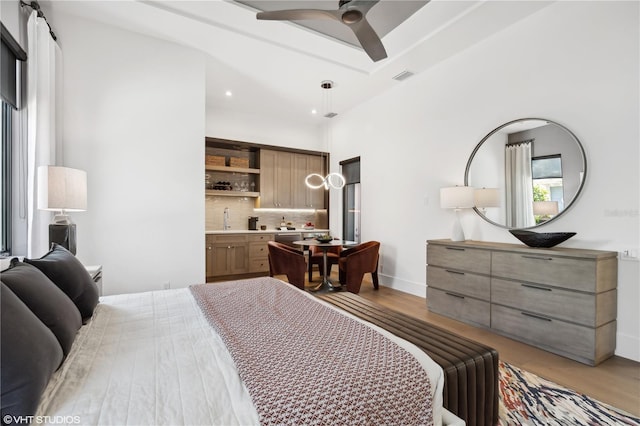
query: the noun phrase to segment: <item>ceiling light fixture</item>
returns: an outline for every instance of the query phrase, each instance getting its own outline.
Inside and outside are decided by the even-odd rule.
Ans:
[[[229,90],[228,89],[225,93],[225,95],[228,97],[230,97],[234,94]]]
[[[309,188],[314,189],[319,189],[323,187],[326,189],[334,188],[332,189],[342,189],[345,185],[346,182],[344,177],[340,174],[335,172],[329,174],[324,177],[322,175],[315,173],[309,174],[305,179],[305,183]],[[314,179],[316,183],[313,183]]]
[[[323,176],[317,173],[312,173],[306,176],[305,183],[310,189],[318,189],[323,188],[327,190],[331,188],[336,189],[341,189],[345,186],[346,180],[340,173],[333,172]],[[320,85],[322,89],[322,106],[325,118],[332,118],[338,115],[336,113],[331,111],[331,94],[330,89],[334,88],[334,82],[330,80],[323,80]],[[330,152],[331,133],[330,124],[326,122],[325,129],[327,146],[326,151]]]

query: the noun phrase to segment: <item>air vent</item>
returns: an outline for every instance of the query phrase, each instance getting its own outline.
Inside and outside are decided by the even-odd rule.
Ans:
[[[410,71],[406,70],[405,70],[393,77],[391,78],[398,81],[402,81],[414,75],[414,73]]]
[[[330,112],[326,114],[323,116],[326,118],[333,118],[338,115],[338,114],[334,112]]]

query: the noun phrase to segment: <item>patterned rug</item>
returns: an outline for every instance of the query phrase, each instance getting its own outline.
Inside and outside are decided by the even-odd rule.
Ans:
[[[500,403],[499,425],[532,425],[559,426],[580,425],[591,426],[609,425],[613,426],[626,425],[640,426],[640,419],[632,416],[620,410],[541,378],[535,375],[500,361]]]

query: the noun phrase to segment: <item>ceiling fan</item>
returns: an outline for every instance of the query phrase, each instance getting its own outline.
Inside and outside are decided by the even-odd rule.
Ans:
[[[386,51],[379,37],[366,19],[366,15],[372,7],[376,5],[379,0],[339,0],[339,9],[335,10],[307,9],[296,9],[276,11],[266,11],[258,12],[256,17],[260,20],[304,20],[327,19],[337,20],[348,26],[354,33],[364,50],[374,62],[381,60],[387,57]]]

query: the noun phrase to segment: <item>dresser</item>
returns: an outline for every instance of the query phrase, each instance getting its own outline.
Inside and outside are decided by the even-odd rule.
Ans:
[[[566,357],[594,366],[613,355],[616,342],[617,286],[617,252],[564,248],[531,248],[523,245],[475,241],[455,242],[448,240],[428,240],[427,245],[427,303],[430,311],[478,326]]]

